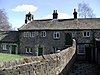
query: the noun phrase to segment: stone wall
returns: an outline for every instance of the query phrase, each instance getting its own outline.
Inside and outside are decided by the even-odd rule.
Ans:
[[[0,64],[0,75],[64,75],[64,73],[62,73],[63,71],[66,72],[68,72],[69,68],[70,70],[71,64],[69,64],[74,62],[75,61],[71,61],[73,57],[74,55],[75,57],[76,47],[76,43],[74,39],[73,44],[73,46],[61,51],[61,52],[55,54],[51,54],[42,56],[34,56],[30,58],[26,58],[19,60],[14,61],[4,62]],[[68,70],[64,71],[64,68],[67,67],[67,69]]]

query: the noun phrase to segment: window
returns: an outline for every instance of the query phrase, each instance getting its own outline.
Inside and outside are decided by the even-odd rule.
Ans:
[[[26,47],[26,53],[32,53],[32,48]]]
[[[28,36],[26,37],[31,37],[31,32],[27,32],[27,34]]]
[[[85,46],[83,45],[77,45],[77,53],[80,54],[85,54]]]
[[[76,37],[76,31],[73,31],[72,33],[72,37]]]
[[[54,53],[56,53],[59,49],[55,47],[53,47]]]
[[[8,48],[7,44],[2,44],[2,48],[3,50],[7,50],[7,46]]]
[[[86,37],[90,37],[90,32],[83,32],[83,36]]]
[[[24,37],[34,37],[34,32],[24,32]]]
[[[24,32],[24,37],[29,37],[29,32]]]
[[[35,36],[33,31],[32,33],[31,31],[31,37],[34,37]]]
[[[53,38],[56,39],[60,39],[60,32],[54,32],[53,34]]]
[[[42,31],[41,33],[41,37],[46,37],[46,31]]]

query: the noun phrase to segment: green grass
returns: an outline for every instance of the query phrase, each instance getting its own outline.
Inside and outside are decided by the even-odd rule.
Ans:
[[[10,54],[6,54],[0,53],[0,62],[7,61],[9,61],[18,59],[27,58],[31,56],[26,56],[18,55]]]

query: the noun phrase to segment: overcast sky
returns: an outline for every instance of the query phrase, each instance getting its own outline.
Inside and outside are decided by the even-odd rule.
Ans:
[[[17,29],[18,28],[24,24],[25,14],[26,14],[30,11],[34,16],[34,19],[47,19],[52,18],[52,13],[54,9],[57,10],[58,10],[58,17],[59,19],[72,18],[73,16],[73,9],[76,8],[76,9],[78,8],[78,4],[82,2],[84,2],[88,4],[89,4],[89,5],[93,10],[96,16],[96,17],[100,17],[100,0],[0,0],[0,9],[4,8],[7,13],[7,15],[9,19],[9,21],[12,25],[14,27]]]

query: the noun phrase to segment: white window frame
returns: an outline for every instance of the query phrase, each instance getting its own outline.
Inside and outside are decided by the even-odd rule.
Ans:
[[[28,32],[24,32],[24,37],[34,37],[34,32],[30,32],[26,31]]]
[[[28,32],[28,36],[31,37],[32,37],[32,33],[30,32]]]
[[[34,37],[35,36],[34,32],[31,32],[31,37]]]
[[[26,48],[26,53],[32,53],[31,49],[33,48],[26,47],[25,50]],[[28,50],[29,50],[29,51],[28,52]]]
[[[84,31],[83,33],[83,37],[90,37],[90,32],[88,31]],[[86,35],[85,36],[85,34],[86,34]]]
[[[53,50],[54,54],[55,53],[59,51],[60,50],[56,47],[53,47],[54,52]]]
[[[42,31],[41,33],[41,37],[46,37],[46,31]]]
[[[53,34],[53,38],[56,39],[60,39],[60,32],[54,32]],[[58,35],[59,35],[59,36],[58,37]]]
[[[2,48],[3,50],[7,50],[7,44],[2,44]]]
[[[24,37],[29,37],[29,32],[24,32]]]
[[[85,45],[77,45],[77,54],[82,54],[80,55],[85,54]],[[82,48],[82,46],[83,46],[83,47]]]
[[[32,53],[32,48],[29,48],[29,53]]]

